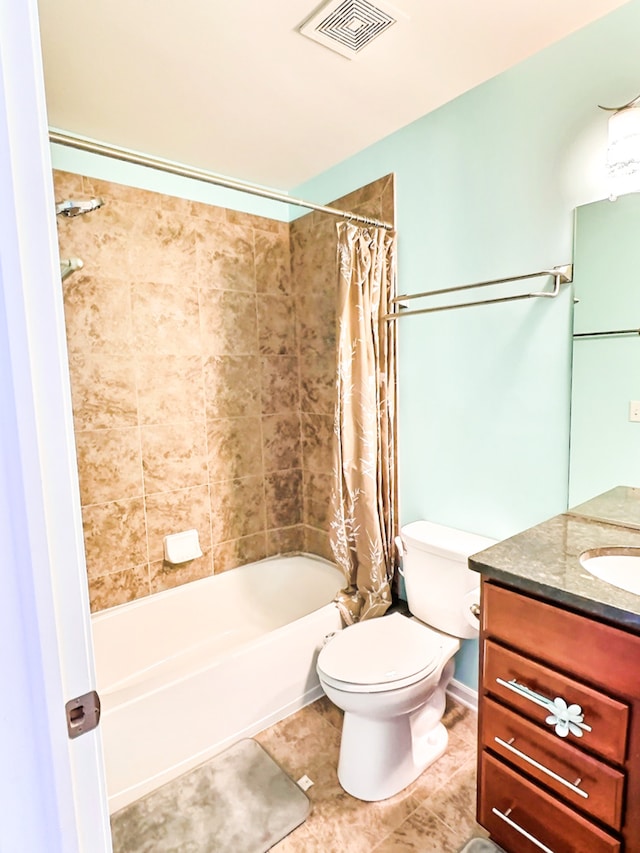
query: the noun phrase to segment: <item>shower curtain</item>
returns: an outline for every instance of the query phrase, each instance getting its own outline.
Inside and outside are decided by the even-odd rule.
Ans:
[[[336,601],[346,624],[384,614],[391,602],[391,588],[395,559],[394,539],[397,534],[397,496],[395,410],[396,372],[395,324],[385,320],[396,285],[396,235],[382,228],[360,227],[342,221],[338,226],[337,396],[334,425],[334,482],[330,512],[330,540],[334,558],[345,575],[347,586],[338,593]]]

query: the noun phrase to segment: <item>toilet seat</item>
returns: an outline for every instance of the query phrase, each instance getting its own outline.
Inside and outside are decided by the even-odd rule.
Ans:
[[[361,622],[347,628],[335,635],[320,652],[317,664],[318,673],[326,683],[336,688],[352,692],[383,692],[411,685],[421,680],[437,669],[443,655],[443,637],[432,629],[415,620],[398,613]]]

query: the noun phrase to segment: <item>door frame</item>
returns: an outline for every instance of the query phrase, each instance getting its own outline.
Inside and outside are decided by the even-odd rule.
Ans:
[[[95,688],[95,678],[58,251],[50,153],[36,0],[0,0],[0,413],[0,526],[2,594],[0,598],[0,675],[4,695],[0,710],[0,790],[3,800],[3,819],[0,823],[0,850],[20,850],[26,853],[109,853],[111,844],[100,727],[72,741],[67,737],[65,702]]]

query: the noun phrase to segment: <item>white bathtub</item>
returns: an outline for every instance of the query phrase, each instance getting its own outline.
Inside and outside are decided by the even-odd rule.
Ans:
[[[316,656],[325,635],[342,627],[338,611],[332,600],[344,579],[332,564],[310,554],[268,559],[103,611],[92,618],[98,688],[103,710],[101,724],[106,766],[109,809],[113,812],[209,758],[241,738],[250,737],[322,695],[315,669]]]

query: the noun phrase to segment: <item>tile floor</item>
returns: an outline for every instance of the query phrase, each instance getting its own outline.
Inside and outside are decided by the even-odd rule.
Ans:
[[[311,811],[306,821],[272,849],[273,853],[437,853],[457,853],[471,837],[488,835],[475,821],[476,767],[476,714],[449,700],[443,721],[449,730],[449,744],[447,752],[415,782],[395,797],[376,803],[368,803],[355,799],[343,791],[338,782],[337,769],[342,719],[342,712],[324,697],[259,734],[254,738],[295,782],[306,774],[314,783],[307,792],[311,802]],[[156,848],[148,837],[132,843],[131,834],[114,833],[114,849],[118,852],[117,838],[126,838],[119,846],[120,851],[151,850],[155,852],[185,850],[214,853],[198,845],[199,827],[190,827],[185,816],[184,838],[179,847],[167,840],[167,846]],[[215,853],[234,853],[226,850]]]
[[[475,821],[476,767],[476,714],[449,700],[444,720],[450,735],[448,751],[413,784],[396,796],[378,803],[366,803],[352,798],[340,788],[336,775],[341,729],[341,712],[324,697],[260,734],[255,738],[295,781],[305,774],[315,782],[307,792],[312,802],[311,812],[306,822],[273,848],[274,853],[371,853],[457,853],[470,837],[488,835]]]

